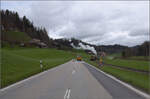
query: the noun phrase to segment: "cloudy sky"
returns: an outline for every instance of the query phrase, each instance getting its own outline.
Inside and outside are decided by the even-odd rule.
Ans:
[[[94,1],[27,1],[3,1],[1,4],[1,8],[4,9],[9,9],[13,11],[17,11],[18,12],[20,16],[26,16],[37,26],[41,26],[46,28],[51,38],[71,38],[73,37],[84,41],[92,44],[103,45],[121,44],[123,45],[132,46],[137,45],[142,43],[146,40],[149,40],[149,1]]]

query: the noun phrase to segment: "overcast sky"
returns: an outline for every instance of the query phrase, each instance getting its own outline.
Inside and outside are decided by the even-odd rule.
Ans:
[[[13,11],[17,11],[21,17],[22,16],[24,15],[28,18],[37,26],[41,26],[46,28],[51,38],[69,38],[73,37],[84,41],[92,44],[103,45],[121,44],[123,45],[132,46],[140,44],[144,42],[145,40],[149,40],[149,2],[147,1],[106,1],[108,2],[100,1],[78,1],[72,2],[74,1],[27,1],[3,1],[1,4],[1,8],[4,9],[9,9]]]

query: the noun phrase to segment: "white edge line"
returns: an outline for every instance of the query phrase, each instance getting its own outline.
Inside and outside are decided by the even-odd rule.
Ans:
[[[94,66],[92,66],[92,65],[85,62],[85,63],[99,71],[109,77],[118,82],[132,90],[138,94],[145,97],[145,98],[150,99],[150,95],[148,95],[148,94],[143,92],[128,84],[120,80],[115,77],[104,72]]]
[[[63,65],[71,61],[70,59],[69,61],[64,63],[64,64],[61,64],[55,67],[42,72],[29,77],[25,79],[20,81],[8,86],[1,89],[0,88],[0,93],[7,90],[8,89],[9,89],[15,86],[25,82],[32,79],[45,74],[46,73],[50,71],[52,71],[58,68],[62,65]]]

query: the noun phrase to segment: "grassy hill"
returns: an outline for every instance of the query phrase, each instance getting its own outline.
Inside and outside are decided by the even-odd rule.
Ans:
[[[14,31],[2,31],[2,39],[6,41],[15,42],[29,42],[27,41],[31,40],[31,36],[30,38],[26,33],[22,32]]]
[[[44,68],[44,70],[49,69],[66,62],[75,57],[76,54],[74,54],[71,52],[64,51],[60,50],[53,49],[49,49],[31,48],[19,48],[15,47],[17,48],[2,48],[0,51],[1,51],[2,65],[1,64],[2,78],[2,87],[4,87],[11,84],[24,79],[30,76],[38,73],[41,72],[40,64],[40,60],[44,61],[43,62]]]
[[[44,61],[43,62],[44,68],[42,69],[46,70],[54,67],[64,63],[68,61],[73,58],[75,58],[77,54],[81,54],[82,53],[86,58],[85,54],[86,55],[84,51],[80,50],[76,50],[74,49],[70,51],[60,50],[59,50],[52,48],[44,48],[44,49],[32,47],[19,47],[19,44],[29,42],[32,38],[25,33],[24,32],[12,31],[2,31],[2,48],[0,49],[1,53],[1,72],[2,78],[1,83],[1,87],[5,87],[16,82],[24,79],[28,77],[38,73],[42,71],[40,67],[40,60]]]

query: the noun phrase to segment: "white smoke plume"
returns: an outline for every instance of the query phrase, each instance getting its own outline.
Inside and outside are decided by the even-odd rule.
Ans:
[[[79,47],[74,46],[73,42],[72,44],[71,42],[71,46],[76,49],[78,49],[91,50],[96,56],[97,54],[97,53],[94,47],[88,46],[90,45],[85,45],[81,43],[79,43]]]

